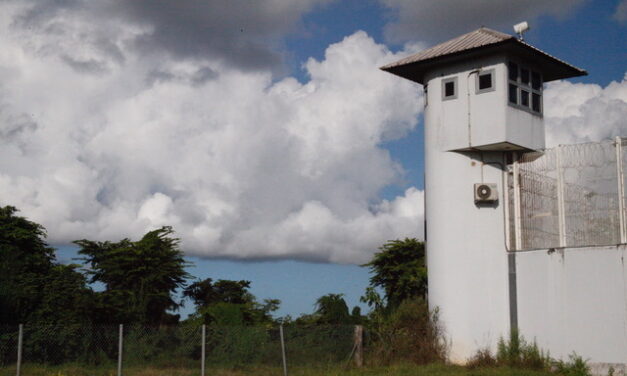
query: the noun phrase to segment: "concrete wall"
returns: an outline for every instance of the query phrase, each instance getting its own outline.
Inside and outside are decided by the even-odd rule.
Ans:
[[[441,102],[441,79],[453,74],[452,70],[435,71],[429,80],[428,103],[425,112],[425,194],[427,229],[426,233],[427,259],[429,278],[429,301],[431,308],[438,308],[448,338],[451,342],[451,361],[463,362],[479,348],[488,346],[494,349],[499,338],[509,332],[508,276],[507,254],[505,248],[503,198],[493,205],[479,206],[474,203],[474,183],[497,183],[497,190],[503,194],[503,152],[450,152],[451,148],[468,147],[468,137],[466,89],[469,81],[474,86],[474,79],[466,80],[469,71],[482,65],[475,61],[461,73],[456,69],[459,88],[458,99]],[[483,61],[488,65],[495,61]]]
[[[623,246],[608,247],[576,248],[552,251],[539,251],[517,252],[516,259],[518,294],[518,321],[521,334],[529,340],[535,339],[541,348],[549,350],[552,357],[568,359],[568,355],[574,351],[592,363],[627,363],[627,248]]]

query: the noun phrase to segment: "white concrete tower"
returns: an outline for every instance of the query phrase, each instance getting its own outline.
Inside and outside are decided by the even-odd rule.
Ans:
[[[487,347],[494,349],[499,337],[507,337],[511,326],[517,326],[515,271],[508,270],[508,258],[513,258],[507,243],[506,201],[504,197],[506,169],[515,152],[544,149],[545,143],[542,92],[544,82],[582,75],[586,72],[534,48],[516,37],[485,28],[481,28],[383,67],[384,70],[424,85],[425,95],[425,152],[426,236],[430,308],[438,307],[447,336],[451,342],[451,361],[463,362],[478,349]]]

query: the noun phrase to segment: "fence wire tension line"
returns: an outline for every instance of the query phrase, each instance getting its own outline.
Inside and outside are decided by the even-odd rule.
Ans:
[[[627,243],[624,168],[627,164],[626,139],[618,138],[608,141],[560,146],[540,152],[524,153],[508,167],[506,197],[509,224],[507,229],[509,249],[517,251],[539,249],[596,246],[609,246]]]

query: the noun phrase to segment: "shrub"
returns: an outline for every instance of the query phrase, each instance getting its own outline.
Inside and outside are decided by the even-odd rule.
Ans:
[[[553,367],[556,372],[562,375],[567,376],[590,376],[590,369],[586,361],[580,356],[573,352],[573,353],[569,355],[569,361],[565,362],[561,360],[553,362]]]
[[[496,360],[498,365],[538,370],[550,369],[551,360],[548,353],[545,354],[544,351],[540,350],[536,343],[527,343],[517,330],[513,329],[510,333],[510,337],[507,342],[502,338],[498,341]]]
[[[488,348],[484,348],[478,350],[468,361],[466,364],[467,368],[472,369],[488,367],[493,367],[497,366],[497,361]]]
[[[415,298],[402,302],[396,309],[389,313],[383,314],[372,322],[369,329],[372,333],[370,348],[371,355],[367,358],[374,360],[374,363],[387,364],[398,361],[409,361],[419,364],[445,361],[447,353],[447,345],[444,339],[443,330],[439,322],[437,310],[429,311],[427,303],[421,298]]]

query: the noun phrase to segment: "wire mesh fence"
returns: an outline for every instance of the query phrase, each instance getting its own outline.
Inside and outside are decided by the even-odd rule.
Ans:
[[[541,152],[524,153],[512,166],[508,181],[510,249],[519,250],[590,246],[614,245],[626,242],[625,213],[625,190],[624,173],[625,159],[624,140],[618,139],[611,141],[561,146]]]
[[[178,370],[176,374],[208,375],[210,369],[223,369],[255,366],[280,368],[317,367],[329,367],[353,363],[356,346],[361,347],[361,339],[355,340],[356,325],[312,325],[308,326],[288,325],[282,327],[198,325],[182,323],[174,326],[106,325],[78,326],[66,325],[6,325],[0,326],[0,375],[60,374],[119,375],[127,374],[126,370],[151,369]]]

